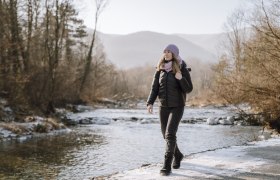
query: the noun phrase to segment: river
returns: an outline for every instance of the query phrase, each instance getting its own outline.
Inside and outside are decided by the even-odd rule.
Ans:
[[[100,123],[88,125],[81,125],[70,127],[71,131],[52,134],[53,135],[35,136],[29,138],[0,142],[0,179],[88,179],[102,175],[106,175],[125,170],[137,168],[144,164],[161,163],[163,159],[165,143],[162,137],[157,117],[158,109],[155,108],[155,114],[149,115],[143,107],[136,109],[98,109],[87,112],[79,113],[71,115],[75,118],[91,117],[99,120]],[[255,140],[261,127],[247,126],[229,126],[219,125],[211,126],[202,121],[199,123],[181,123],[177,135],[178,146],[185,155],[225,147],[244,144],[249,141]],[[206,119],[209,117],[221,117],[235,115],[229,108],[208,108],[185,108],[183,119]],[[103,119],[105,123],[101,123]]]

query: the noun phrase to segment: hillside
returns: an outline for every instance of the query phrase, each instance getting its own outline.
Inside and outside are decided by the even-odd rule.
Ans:
[[[188,59],[197,59],[203,62],[208,62],[212,63],[218,61],[214,54],[200,46],[178,35],[171,35],[145,31],[143,32],[139,32],[126,35],[114,35],[99,33],[98,36],[103,43],[108,59],[118,67],[123,69],[140,66],[149,65],[155,66],[162,55],[163,50],[167,44],[171,43],[175,44],[179,47],[180,51],[180,56],[184,59],[188,61]]]
[[[227,39],[227,34],[225,33],[222,33],[218,34],[174,34],[185,39],[203,48],[208,50],[210,52],[215,55],[218,55],[223,45],[222,43],[226,41]]]

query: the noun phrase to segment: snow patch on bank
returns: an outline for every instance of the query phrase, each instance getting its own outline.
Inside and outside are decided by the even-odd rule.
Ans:
[[[183,159],[180,169],[173,169],[171,175],[167,177],[162,176],[158,175],[162,165],[160,164],[156,164],[122,172],[111,176],[105,179],[128,179],[126,180],[135,179],[143,179],[147,180],[158,179],[202,179],[206,178],[223,179],[229,178],[235,175],[243,173],[249,173],[253,171],[256,173],[259,173],[255,171],[262,166],[269,163],[266,159],[250,156],[247,152],[255,148],[261,147],[276,146],[280,146],[280,137],[274,138],[268,140],[248,143],[248,145],[242,146],[233,146],[229,148],[220,149],[191,155]]]

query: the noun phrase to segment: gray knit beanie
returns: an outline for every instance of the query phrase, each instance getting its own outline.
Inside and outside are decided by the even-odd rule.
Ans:
[[[181,61],[182,60],[180,56],[179,55],[179,50],[177,46],[173,44],[169,44],[164,50],[164,51],[168,50],[172,52],[179,61]]]

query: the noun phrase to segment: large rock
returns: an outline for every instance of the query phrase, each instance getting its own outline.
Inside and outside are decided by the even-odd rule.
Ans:
[[[226,125],[233,125],[234,121],[234,117],[230,116],[229,116],[225,118],[224,118],[220,120],[219,119],[219,124]]]
[[[215,117],[209,117],[206,122],[206,124],[211,125],[217,125],[219,123],[219,119]]]

